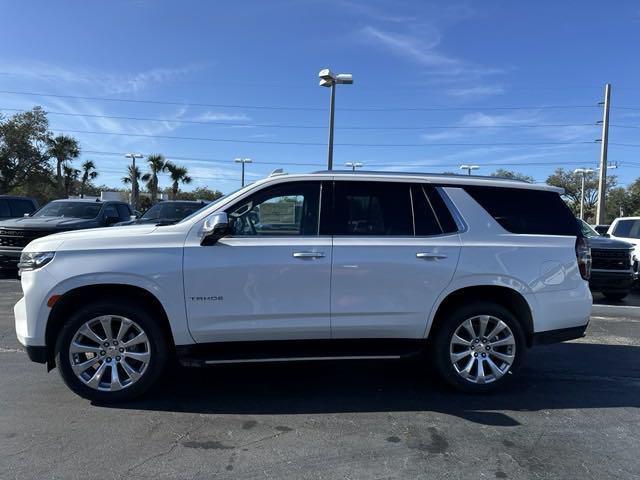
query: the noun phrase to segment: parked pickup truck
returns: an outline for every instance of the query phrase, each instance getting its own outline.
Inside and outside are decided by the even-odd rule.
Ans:
[[[620,300],[627,296],[633,285],[635,278],[632,257],[634,246],[627,242],[604,237],[584,221],[580,220],[583,235],[586,237],[591,250],[592,266],[589,284],[591,290],[600,292],[607,298],[611,300]]]
[[[18,263],[23,248],[33,240],[52,234],[67,231],[109,226],[120,221],[130,219],[131,211],[129,204],[117,201],[71,200],[54,200],[29,216],[2,221],[0,221],[0,268],[15,269]]]

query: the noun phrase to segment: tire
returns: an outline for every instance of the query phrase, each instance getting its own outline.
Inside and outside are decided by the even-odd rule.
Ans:
[[[499,389],[512,380],[524,361],[526,354],[526,341],[524,329],[513,313],[497,303],[482,301],[463,306],[450,311],[434,332],[432,353],[437,372],[442,379],[451,386],[461,391],[472,393],[482,393]],[[481,324],[486,319],[485,332],[497,331],[495,336],[489,338],[479,336]],[[464,326],[471,326],[474,335]],[[454,363],[454,354],[459,360]],[[455,333],[459,334],[454,342]],[[501,330],[492,330],[499,326]],[[483,380],[481,372],[485,375]]]
[[[616,292],[606,291],[601,293],[609,300],[614,301],[620,301],[625,298],[628,294],[629,292],[624,291],[622,292]]]
[[[166,366],[169,355],[167,336],[145,305],[118,299],[99,300],[79,307],[63,326],[57,337],[55,347],[55,360],[62,378],[66,385],[77,394],[94,402],[106,404],[130,400],[143,394],[160,378]],[[111,336],[107,336],[107,323],[112,332]],[[91,365],[83,371],[85,362]],[[88,324],[91,331],[86,330]],[[108,340],[107,345],[102,340]]]

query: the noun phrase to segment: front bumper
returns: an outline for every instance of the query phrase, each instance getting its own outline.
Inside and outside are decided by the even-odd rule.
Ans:
[[[596,291],[623,291],[627,292],[631,289],[636,277],[633,271],[624,271],[618,272],[606,271],[592,270],[589,284],[590,289]]]
[[[0,247],[0,268],[16,268],[19,261],[22,252],[22,248]]]

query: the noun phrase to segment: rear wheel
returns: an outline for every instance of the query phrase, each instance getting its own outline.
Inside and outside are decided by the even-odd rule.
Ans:
[[[454,309],[439,326],[434,336],[434,347],[435,363],[439,374],[448,383],[458,389],[469,392],[485,392],[499,388],[511,379],[522,364],[526,351],[525,335],[522,326],[512,313],[500,305],[488,302],[480,302]]]
[[[128,305],[124,302],[101,301],[84,306],[78,309],[64,325],[57,339],[55,352],[57,365],[64,381],[74,392],[87,399],[105,403],[129,400],[142,394],[155,383],[162,373],[167,362],[168,350],[166,338],[156,319],[146,311],[142,305]]]

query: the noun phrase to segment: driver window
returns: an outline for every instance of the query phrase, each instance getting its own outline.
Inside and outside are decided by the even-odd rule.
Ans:
[[[318,218],[320,189],[319,182],[295,182],[264,189],[232,207],[228,212],[232,235],[237,236],[313,236],[318,235]]]

